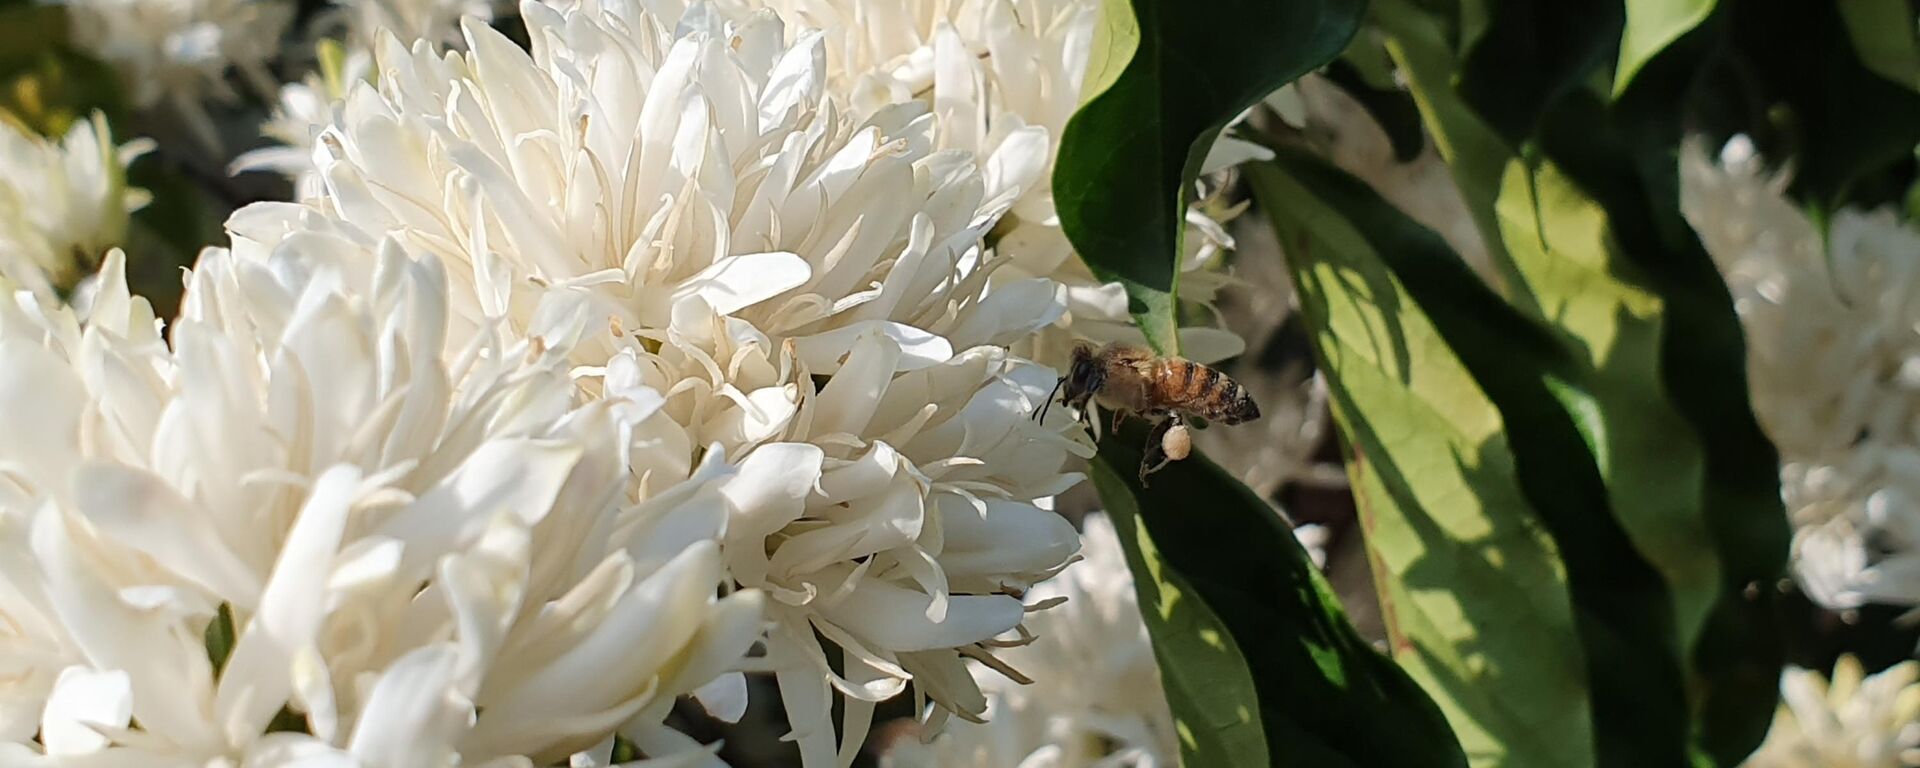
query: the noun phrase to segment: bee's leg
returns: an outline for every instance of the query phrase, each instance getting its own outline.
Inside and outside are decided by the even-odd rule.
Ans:
[[[1119,431],[1124,414],[1123,410],[1116,408],[1111,412],[1111,431],[1115,432]]]
[[[1139,470],[1139,477],[1142,487],[1148,487],[1147,476],[1165,467],[1170,461],[1163,448],[1162,442],[1165,435],[1179,420],[1175,418],[1166,418],[1157,422],[1149,432],[1143,451],[1143,455]]]

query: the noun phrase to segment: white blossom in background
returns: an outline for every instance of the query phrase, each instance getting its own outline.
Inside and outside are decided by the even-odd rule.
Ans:
[[[228,78],[231,70],[259,94],[272,94],[278,87],[268,68],[280,53],[281,35],[293,17],[294,7],[288,0],[59,0],[67,9],[72,40],[80,49],[108,63],[118,72],[120,83],[133,105],[144,110],[165,104],[177,113],[209,152],[220,147],[219,136],[203,104],[208,100],[231,101],[239,95]]]
[[[317,15],[306,27],[305,36],[315,40],[314,69],[297,80],[280,84],[271,117],[261,126],[261,134],[273,142],[235,157],[228,170],[233,173],[256,171],[280,173],[294,183],[294,200],[307,200],[321,193],[314,149],[318,133],[338,119],[346,93],[355,82],[373,79],[372,45],[383,35],[392,35],[404,41],[425,40],[443,46],[458,45],[462,17],[486,23],[495,17],[492,0],[339,0],[331,11]]]
[[[335,0],[339,12],[345,15],[347,39],[355,48],[369,45],[383,33],[389,33],[403,40],[423,39],[445,45],[457,44],[460,40],[460,25],[463,18],[470,17],[481,22],[491,22],[495,15],[495,3],[491,0]]]
[[[280,85],[276,103],[268,121],[261,126],[262,133],[276,143],[245,152],[236,157],[229,168],[232,173],[263,171],[279,173],[294,183],[294,200],[306,200],[319,196],[324,190],[315,161],[315,144],[318,134],[341,116],[346,92],[352,84],[371,80],[373,59],[368,51],[358,48],[348,48],[335,43],[324,43],[316,72],[307,73],[301,80]]]
[[[50,296],[56,288],[71,288],[97,265],[108,248],[124,241],[130,212],[144,206],[149,198],[144,191],[126,186],[125,166],[152,146],[143,139],[114,147],[105,120],[97,114],[88,120],[74,122],[65,136],[55,142],[0,120],[0,284],[7,283]]]
[[[1040,171],[1038,157],[936,149],[935,117],[914,101],[859,119],[827,88],[823,39],[763,12],[730,22],[698,5],[678,19],[651,16],[636,3],[614,1],[557,8],[530,2],[520,6],[533,44],[529,54],[483,24],[468,22],[463,54],[385,38],[376,51],[377,84],[356,86],[317,144],[325,194],[309,204],[246,208],[229,224],[239,239],[271,252],[325,231],[343,258],[363,257],[379,232],[449,265],[454,336],[497,326],[567,352],[580,395],[590,400],[659,391],[665,404],[633,429],[629,491],[643,497],[684,481],[718,453],[738,471],[721,550],[730,581],[768,594],[769,642],[753,667],[775,673],[806,765],[828,765],[863,742],[874,704],[907,688],[937,703],[929,718],[977,718],[987,705],[964,660],[991,656],[990,642],[1026,620],[1029,588],[1066,565],[1079,544],[1069,524],[1036,504],[1081,479],[1063,469],[1079,431],[1064,415],[1039,425],[1028,417],[1054,384],[1054,372],[1013,357],[1005,349],[1061,315],[1061,287],[1047,279],[989,281],[1005,262],[979,242]],[[829,718],[834,692],[849,699],[838,735]]]
[[[1744,768],[1909,768],[1920,764],[1920,684],[1920,662],[1906,661],[1868,677],[1856,658],[1844,656],[1836,663],[1831,682],[1816,671],[1790,668],[1783,673],[1781,687],[1783,702],[1762,746],[1744,763]]]
[[[1020,347],[1035,359],[1057,365],[1065,363],[1074,338],[1145,343],[1128,315],[1122,287],[1096,280],[1059,229],[1050,183],[1062,131],[1081,101],[1085,72],[1100,14],[1100,0],[720,0],[733,16],[742,16],[754,9],[772,8],[794,24],[823,30],[830,81],[837,91],[852,94],[852,106],[861,116],[911,101],[926,103],[939,118],[936,146],[1019,160],[1018,165],[987,163],[985,177],[991,194],[1019,186],[1018,200],[994,232],[995,250],[1011,261],[1001,279],[1049,277],[1066,286],[1067,310],[1053,328]],[[1221,223],[1194,208],[1188,212],[1180,298],[1209,303],[1227,280],[1218,267],[1223,252],[1234,246]],[[1238,337],[1217,328],[1203,326],[1181,329],[1182,354],[1208,363],[1236,355],[1245,347]],[[1240,140],[1222,139],[1208,158],[1202,174],[1210,174],[1265,152]],[[1030,183],[1018,181],[1030,165],[1041,168]]]
[[[0,640],[7,674],[0,676],[0,764],[11,766],[349,765],[371,767],[549,764],[608,739],[617,728],[669,754],[659,723],[671,701],[733,667],[759,635],[760,594],[745,590],[717,599],[724,575],[716,534],[730,512],[727,487],[740,479],[716,446],[698,471],[635,497],[624,478],[636,464],[626,434],[664,405],[659,394],[639,389],[575,407],[564,346],[508,340],[497,332],[450,338],[446,277],[433,259],[411,259],[390,239],[374,246],[378,258],[338,260],[322,233],[273,251],[208,249],[189,276],[183,312],[164,341],[148,304],[127,294],[119,252],[110,254],[85,318],[21,291],[0,306],[0,400],[23,404],[0,439]],[[219,640],[222,614],[230,615],[231,642]]]
[[[1695,144],[1683,154],[1683,209],[1726,278],[1747,337],[1749,379],[1756,416],[1781,453],[1782,494],[1796,530],[1793,547],[1795,576],[1810,596],[1830,608],[1852,608],[1868,602],[1920,605],[1920,267],[1911,256],[1920,252],[1920,232],[1899,223],[1891,211],[1841,210],[1834,215],[1827,242],[1785,193],[1786,179],[1767,175],[1744,136],[1729,143],[1716,164]]]
[[[1066,600],[1060,607],[1035,616],[1027,625],[1036,637],[1028,644],[1004,650],[998,657],[1010,667],[1032,674],[1040,682],[1023,686],[982,666],[974,669],[989,700],[988,723],[956,723],[928,743],[908,736],[895,740],[881,762],[891,768],[1001,768],[1007,766],[1047,766],[1051,768],[1148,768],[1177,765],[1176,733],[1129,571],[1114,527],[1103,513],[1085,517],[1081,561],[1034,590],[1030,598]]]

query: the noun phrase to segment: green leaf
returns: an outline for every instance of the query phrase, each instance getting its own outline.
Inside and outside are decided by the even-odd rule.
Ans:
[[[1376,379],[1403,382],[1413,356],[1452,352],[1499,413],[1514,464],[1513,480],[1533,515],[1518,519],[1510,505],[1487,506],[1484,515],[1496,517],[1522,573],[1552,571],[1538,562],[1549,550],[1527,544],[1526,527],[1538,524],[1557,549],[1572,617],[1565,624],[1534,627],[1543,635],[1576,633],[1582,679],[1572,687],[1554,673],[1568,669],[1563,658],[1525,675],[1527,656],[1546,652],[1521,641],[1456,648],[1458,638],[1498,638],[1498,621],[1525,607],[1546,622],[1559,615],[1553,601],[1452,590],[1461,605],[1451,612],[1417,615],[1437,622],[1429,629],[1412,619],[1398,624],[1409,635],[1437,632],[1427,646],[1472,652],[1455,669],[1435,669],[1429,690],[1468,714],[1457,730],[1482,729],[1495,748],[1526,753],[1533,733],[1515,717],[1540,706],[1552,691],[1563,695],[1554,708],[1590,709],[1590,740],[1547,741],[1548,765],[1673,765],[1686,754],[1687,713],[1684,682],[1675,652],[1672,599],[1659,575],[1639,553],[1608,507],[1608,488],[1599,461],[1587,451],[1594,429],[1595,404],[1571,358],[1548,334],[1503,303],[1466,271],[1437,236],[1406,219],[1361,183],[1313,158],[1287,152],[1271,172],[1255,172],[1264,207],[1274,213],[1304,300],[1326,316],[1337,306],[1395,306],[1391,294],[1375,292],[1386,273],[1408,300],[1404,308],[1341,332],[1317,330],[1330,377],[1350,375],[1360,349],[1373,356]],[[1401,464],[1433,465],[1436,455],[1408,453],[1409,425],[1391,418],[1365,422],[1382,404],[1360,402],[1368,391],[1350,392],[1341,383],[1341,412],[1352,419],[1347,438],[1385,483],[1397,476],[1414,481]],[[1443,560],[1448,535],[1428,525],[1429,537],[1416,537],[1427,554],[1391,575],[1409,592],[1448,589],[1432,572],[1462,565]],[[1495,468],[1495,475],[1466,486],[1468,497],[1511,498],[1498,475],[1501,447],[1473,444],[1471,453],[1440,456],[1463,475]],[[1388,499],[1398,506],[1418,503],[1421,517],[1457,512],[1461,501],[1413,489]],[[1416,308],[1428,317],[1442,344],[1413,336],[1401,313]],[[1305,217],[1322,230],[1345,218],[1345,229],[1315,234]],[[1342,251],[1346,260],[1328,272],[1320,265]],[[1562,722],[1560,737],[1581,733],[1581,725]],[[1368,449],[1377,434],[1397,442]],[[1358,269],[1374,273],[1368,283],[1349,273]],[[1471,398],[1449,406],[1471,410]],[[1407,535],[1375,528],[1371,535]],[[1424,482],[1445,482],[1445,472]]]
[[[1387,35],[1386,46],[1406,80],[1426,128],[1447,166],[1481,235],[1498,274],[1497,289],[1524,306],[1527,299],[1517,293],[1518,275],[1502,244],[1494,211],[1502,174],[1514,153],[1494,130],[1469,107],[1454,88],[1454,78],[1460,63],[1451,45],[1448,22],[1416,5],[1410,0],[1376,0],[1370,17]]]
[[[1920,90],[1920,26],[1913,9],[1906,0],[1847,0],[1836,3],[1856,53],[1867,68],[1883,77],[1912,89]]]
[[[1212,142],[1229,120],[1265,95],[1340,54],[1356,31],[1365,0],[1220,0],[1204,3],[1151,0],[1105,0],[1086,79],[1086,100],[1063,131],[1053,179],[1054,201],[1064,232],[1098,278],[1123,284],[1129,296],[1129,309],[1150,343],[1164,352],[1177,352],[1177,276],[1187,190]]]
[[[224,602],[219,605],[216,615],[208,624],[202,635],[215,678],[222,673],[235,645],[236,633],[230,605]]]
[[[1387,137],[1396,160],[1403,163],[1417,159],[1426,145],[1418,107],[1409,93],[1393,85],[1379,86],[1371,73],[1351,63],[1355,57],[1350,56],[1334,62],[1327,67],[1325,77],[1357,102],[1380,127]]]
[[[1776,456],[1755,423],[1746,399],[1743,341],[1723,282],[1678,210],[1677,150],[1683,109],[1729,25],[1712,13],[1645,54],[1609,105],[1601,98],[1620,37],[1616,7],[1604,3],[1544,4],[1495,1],[1464,58],[1449,48],[1447,30],[1471,24],[1394,0],[1375,11],[1476,217],[1489,202],[1505,257],[1504,304],[1459,267],[1457,257],[1357,182],[1298,155],[1282,156],[1281,171],[1253,176],[1289,250],[1310,319],[1315,300],[1334,308],[1403,294],[1412,304],[1364,326],[1326,309],[1326,323],[1346,322],[1344,331],[1318,327],[1328,367],[1349,367],[1334,396],[1349,440],[1363,460],[1354,479],[1376,523],[1369,533],[1388,600],[1402,606],[1438,589],[1432,575],[1408,564],[1407,546],[1431,560],[1452,544],[1411,521],[1450,519],[1470,497],[1489,520],[1514,515],[1508,483],[1517,483],[1526,510],[1547,534],[1563,571],[1585,673],[1582,697],[1590,709],[1591,753],[1514,764],[1682,765],[1701,760],[1733,765],[1757,744],[1771,717],[1782,655],[1769,625],[1771,585],[1783,574],[1788,528],[1779,505]],[[1444,386],[1449,365],[1429,365],[1420,379],[1351,370],[1368,343],[1410,356],[1423,317],[1497,412],[1514,471],[1509,480],[1498,441],[1471,442],[1484,419],[1472,389]],[[1424,643],[1494,653],[1499,626],[1485,621],[1515,612],[1493,592],[1459,592],[1479,608],[1395,618],[1399,630]],[[1534,706],[1551,681],[1444,677],[1426,677],[1473,751],[1476,727],[1504,722],[1472,699],[1487,687],[1503,691],[1495,709]],[[1300,274],[1343,253],[1372,281]],[[1485,529],[1510,532],[1499,561],[1526,563],[1524,527],[1511,520]],[[1422,415],[1433,434],[1410,435],[1413,416],[1390,409],[1411,400],[1432,408]],[[1505,751],[1535,732],[1519,727],[1487,734]],[[1432,441],[1445,437],[1457,468],[1434,468]],[[1480,676],[1502,664],[1470,659],[1454,667]],[[1298,179],[1290,195],[1271,176]]]
[[[1247,174],[1287,253],[1338,421],[1350,448],[1349,473],[1396,659],[1437,699],[1475,765],[1592,766],[1591,708],[1586,699],[1586,664],[1567,591],[1567,578],[1551,539],[1534,519],[1520,488],[1502,417],[1389,264],[1391,257],[1360,228],[1385,223],[1402,239],[1417,240],[1420,259],[1441,257],[1444,246],[1389,210],[1355,211],[1386,206],[1355,183],[1307,158],[1283,154],[1278,165],[1251,166]],[[1441,277],[1498,321],[1503,306],[1457,264]]]
[[[1679,212],[1677,150],[1682,130],[1672,109],[1680,79],[1671,73],[1692,71],[1691,53],[1676,47],[1648,67],[1639,85],[1610,110],[1593,97],[1571,98],[1548,115],[1538,141],[1547,165],[1521,185],[1535,202],[1532,214],[1503,217],[1516,260],[1525,265],[1534,254],[1520,252],[1519,241],[1538,244],[1535,294],[1565,296],[1567,308],[1589,298],[1594,286],[1567,266],[1569,260],[1596,267],[1659,303],[1657,322],[1649,315],[1645,337],[1638,345],[1630,335],[1638,322],[1620,313],[1561,324],[1590,356],[1602,407],[1617,414],[1603,462],[1615,462],[1609,484],[1624,501],[1614,510],[1676,591],[1681,647],[1691,668],[1697,746],[1722,764],[1734,764],[1759,744],[1772,717],[1783,653],[1772,628],[1775,594],[1769,587],[1785,577],[1790,529],[1781,503],[1777,453],[1758,426],[1748,401],[1744,337],[1724,283],[1698,238]],[[1624,472],[1656,455],[1668,466],[1652,474]],[[1620,334],[1611,356],[1596,343],[1610,333]],[[1717,558],[1718,575],[1709,582],[1699,564]],[[1690,485],[1654,489],[1655,476]],[[1654,511],[1663,503],[1686,519],[1678,521]],[[1685,424],[1654,426],[1673,416]]]
[[[1248,174],[1286,249],[1355,464],[1351,468],[1399,657],[1443,704],[1470,754],[1489,765],[1685,765],[1701,753],[1730,765],[1754,746],[1770,717],[1780,656],[1765,638],[1766,605],[1745,595],[1782,574],[1786,541],[1771,452],[1744,403],[1740,340],[1724,290],[1692,235],[1669,243],[1645,189],[1589,175],[1595,165],[1634,175],[1635,158],[1588,146],[1588,155],[1570,158],[1583,181],[1603,188],[1598,198],[1555,166],[1512,163],[1498,204],[1506,241],[1547,326],[1505,303],[1467,271],[1441,240],[1323,161],[1289,150]],[[1547,123],[1571,141],[1609,126],[1605,116],[1555,109]],[[1555,135],[1548,152],[1577,151]]]
[[[1625,30],[1619,45],[1618,61],[1615,72],[1613,89],[1616,96],[1629,88],[1635,76],[1646,63],[1672,43],[1707,19],[1715,8],[1716,0],[1625,0]]]
[[[1394,663],[1371,648],[1348,624],[1334,596],[1275,510],[1217,466],[1196,454],[1155,474],[1144,488],[1136,478],[1144,432],[1137,424],[1105,437],[1091,473],[1127,554],[1182,741],[1182,764],[1194,768],[1271,765],[1319,768],[1466,765],[1465,759],[1438,709]]]
[[[1484,30],[1465,51],[1457,77],[1460,96],[1499,135],[1515,148],[1524,145],[1547,105],[1584,84],[1597,67],[1615,52],[1623,30],[1624,15],[1620,0],[1563,0],[1547,3],[1530,0],[1487,0],[1488,16]]]

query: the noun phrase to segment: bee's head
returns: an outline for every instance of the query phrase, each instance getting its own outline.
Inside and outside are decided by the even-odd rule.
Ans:
[[[1092,343],[1081,341],[1076,344],[1072,353],[1069,366],[1062,383],[1064,403],[1077,408],[1084,408],[1086,401],[1096,393],[1104,383],[1104,369],[1096,360],[1097,350]]]
[[[1040,408],[1034,411],[1035,420],[1044,420],[1045,413],[1054,401],[1055,396],[1059,394],[1061,402],[1074,408],[1084,408],[1086,402],[1102,383],[1103,372],[1095,359],[1096,349],[1090,342],[1080,341],[1074,345],[1066,372],[1059,377],[1054,388]]]

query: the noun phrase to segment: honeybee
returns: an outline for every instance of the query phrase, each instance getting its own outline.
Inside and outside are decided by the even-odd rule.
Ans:
[[[1084,342],[1075,345],[1067,373],[1059,378],[1047,401],[1034,415],[1042,420],[1057,393],[1062,404],[1077,410],[1083,420],[1089,417],[1088,401],[1095,401],[1113,413],[1115,427],[1126,412],[1157,421],[1147,443],[1140,469],[1140,481],[1169,462],[1186,458],[1192,445],[1186,421],[1195,418],[1232,425],[1260,418],[1259,408],[1242,386],[1216,369],[1178,357],[1161,357],[1146,348],[1117,342],[1100,347]]]

